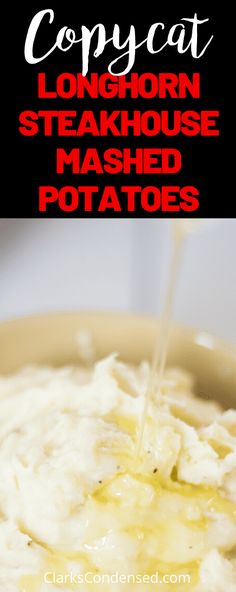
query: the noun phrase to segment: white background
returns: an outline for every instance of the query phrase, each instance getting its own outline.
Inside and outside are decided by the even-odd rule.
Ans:
[[[91,309],[109,309],[145,312],[159,314],[162,306],[170,247],[170,222],[162,220],[17,220],[0,222],[0,318],[5,319],[27,314],[52,310]],[[179,321],[211,332],[229,340],[236,341],[236,220],[220,220],[216,225],[188,238],[175,299],[174,318]]]

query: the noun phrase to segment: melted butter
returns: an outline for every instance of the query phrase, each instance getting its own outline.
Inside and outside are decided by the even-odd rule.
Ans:
[[[93,493],[88,496],[85,504],[91,512],[88,527],[82,546],[82,551],[52,548],[37,539],[20,524],[20,529],[31,537],[34,544],[40,545],[45,554],[40,574],[36,575],[28,574],[20,579],[19,588],[21,592],[40,592],[44,583],[44,573],[54,573],[55,581],[54,586],[63,592],[65,589],[78,590],[78,586],[67,580],[66,586],[59,578],[66,578],[71,571],[71,561],[75,573],[87,573],[100,574],[108,572],[106,558],[102,561],[103,571],[96,566],[97,553],[101,552],[98,541],[103,541],[109,545],[109,537],[111,533],[127,537],[134,549],[134,559],[135,567],[130,568],[129,572],[152,575],[158,573],[160,578],[168,574],[188,574],[192,580],[184,583],[184,591],[191,592],[198,582],[200,561],[212,547],[207,542],[208,529],[212,518],[217,514],[227,515],[236,524],[236,505],[224,497],[223,493],[213,487],[193,485],[178,481],[177,472],[173,478],[163,477],[160,473],[145,469],[145,459],[139,459],[139,466],[134,467],[132,447],[125,448],[119,441],[110,443],[100,442],[103,453],[117,457],[117,473],[99,485]],[[134,443],[137,436],[137,424],[134,417],[113,414],[106,417],[107,421],[114,423],[120,430],[131,436]],[[123,573],[123,563],[117,565],[116,558],[123,551],[113,539],[114,555],[110,556],[108,571]],[[182,585],[178,583],[167,585],[148,583],[148,591],[159,592],[165,588],[165,592],[180,592]],[[84,591],[111,592],[113,585],[97,584],[80,587]],[[127,584],[125,588],[120,585],[120,590],[132,588],[138,592],[142,592],[146,590],[141,584]],[[226,548],[228,554],[232,549]]]
[[[106,421],[112,423],[120,430],[134,438],[137,436],[137,428],[138,430],[137,422],[137,418],[133,416],[130,416],[118,414],[110,414],[105,416]]]
[[[76,589],[74,583],[60,584],[57,578],[70,573],[70,561],[77,562],[82,572],[103,573],[94,564],[93,559],[97,552],[97,540],[109,537],[111,530],[118,531],[123,535],[128,536],[135,548],[136,572],[132,568],[130,572],[152,575],[158,572],[161,578],[163,574],[190,574],[192,583],[184,583],[184,590],[192,591],[198,580],[199,562],[208,550],[207,537],[209,514],[220,513],[227,514],[236,523],[236,505],[222,496],[214,487],[196,486],[162,478],[158,473],[138,473],[130,471],[120,473],[98,486],[94,493],[88,496],[86,503],[91,505],[91,523],[84,541],[84,550],[80,552],[67,549],[53,549],[38,540],[21,525],[21,530],[26,533],[33,539],[33,543],[41,546],[45,552],[41,574],[24,576],[20,581],[20,590],[26,592],[40,592],[43,581],[43,573],[54,572],[58,589]],[[122,573],[122,564],[118,570],[116,563],[117,550],[114,546],[114,570],[110,559],[109,571]],[[180,591],[180,584],[165,585],[165,591]],[[155,584],[148,584],[150,591],[160,591],[164,586]],[[112,587],[96,584],[94,590],[111,591]],[[135,590],[142,590],[141,585],[129,584]],[[106,573],[106,563],[104,558],[104,572]],[[96,525],[92,518],[96,515]],[[89,590],[94,589],[90,585]],[[108,523],[110,528],[105,527]]]
[[[109,503],[111,494],[110,489],[110,485],[116,483],[120,485],[122,476],[134,478],[133,479],[137,482],[144,485],[146,484],[152,486],[156,495],[164,495],[165,491],[178,494],[186,498],[195,499],[201,502],[205,502],[205,510],[213,510],[223,512],[230,515],[236,520],[236,504],[229,500],[219,493],[217,489],[211,486],[193,485],[186,483],[172,480],[171,478],[166,479],[157,473],[153,474],[138,473],[129,471],[129,473],[122,473],[113,477],[97,488],[97,490],[91,496]]]

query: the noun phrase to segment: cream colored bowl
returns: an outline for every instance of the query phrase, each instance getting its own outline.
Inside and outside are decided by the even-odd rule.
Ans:
[[[91,333],[97,358],[104,356],[114,351],[118,352],[124,361],[137,362],[146,358],[150,359],[155,341],[157,328],[156,320],[151,317],[119,313],[76,312],[34,316],[6,322],[0,323],[0,373],[10,373],[27,364],[32,363],[59,365],[78,362],[78,346],[76,337],[81,329],[88,329]],[[168,359],[168,364],[180,366],[192,372],[196,378],[196,392],[205,398],[212,398],[218,400],[226,407],[236,407],[236,347],[220,341],[208,334],[179,326],[174,326],[171,332]]]

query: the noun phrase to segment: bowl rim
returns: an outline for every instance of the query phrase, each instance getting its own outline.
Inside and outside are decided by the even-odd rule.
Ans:
[[[115,317],[123,320],[128,319],[135,323],[141,322],[146,323],[155,323],[157,328],[160,322],[160,317],[153,314],[107,309],[90,309],[82,308],[80,309],[67,310],[62,309],[36,313],[31,313],[24,315],[20,315],[13,318],[0,320],[0,329],[14,328],[15,325],[18,326],[31,323],[41,320],[45,322],[49,319],[55,320],[60,318],[73,317],[81,318],[86,317],[91,319],[96,318],[108,318],[111,320]],[[190,325],[183,324],[172,320],[170,330],[176,335],[180,334],[185,338],[197,345],[205,349],[210,349],[224,352],[224,354],[229,355],[236,358],[236,343],[222,339],[209,331]],[[207,345],[208,341],[211,345]]]

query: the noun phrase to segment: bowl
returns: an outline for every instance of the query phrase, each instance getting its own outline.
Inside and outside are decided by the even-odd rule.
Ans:
[[[79,362],[77,335],[80,330],[87,330],[91,333],[96,355],[98,359],[114,351],[118,352],[123,360],[128,362],[137,363],[144,359],[151,359],[153,348],[157,337],[158,323],[155,318],[147,316],[108,312],[64,312],[27,317],[0,323],[0,374],[9,374],[28,364],[36,363],[56,366]],[[224,342],[207,333],[181,326],[173,325],[170,335],[169,347],[167,364],[181,367],[193,373],[196,379],[196,393],[205,398],[218,400],[225,408],[236,407],[236,346]]]

